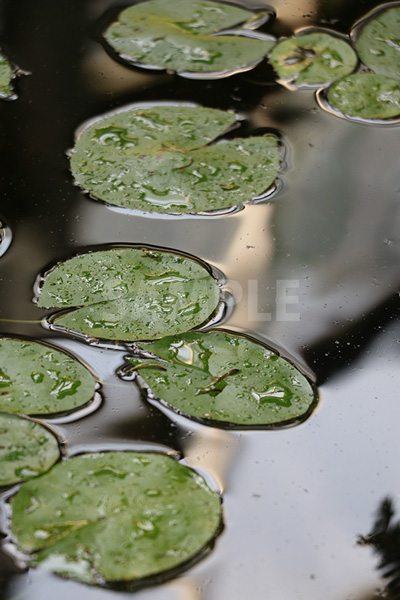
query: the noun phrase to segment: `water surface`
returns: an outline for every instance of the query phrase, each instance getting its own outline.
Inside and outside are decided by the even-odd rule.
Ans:
[[[396,425],[400,416],[398,397],[400,344],[399,303],[400,216],[399,127],[372,127],[336,118],[319,108],[311,91],[293,92],[272,83],[267,67],[220,81],[191,81],[165,74],[135,70],[112,61],[97,40],[98,18],[113,5],[110,0],[57,1],[3,0],[0,4],[0,46],[12,61],[32,73],[18,81],[19,100],[0,104],[2,170],[0,216],[12,230],[13,242],[0,260],[0,317],[22,322],[1,322],[1,333],[47,340],[80,356],[102,378],[104,402],[96,412],[81,420],[54,425],[68,441],[70,452],[119,448],[156,449],[182,453],[188,464],[204,472],[223,493],[226,526],[211,555],[170,583],[136,593],[137,600],[240,600],[244,597],[283,600],[369,600],[381,582],[371,550],[356,545],[357,534],[369,532],[380,500],[389,494],[400,505],[398,462],[400,443]],[[133,383],[120,381],[114,374],[123,350],[99,348],[43,328],[39,321],[47,313],[32,304],[34,280],[45,268],[76,253],[107,243],[147,243],[190,253],[222,270],[237,304],[223,327],[245,332],[271,344],[316,380],[322,394],[318,409],[306,423],[286,430],[234,433],[198,425],[144,403]],[[250,205],[238,213],[209,217],[172,217],[125,214],[91,200],[73,185],[65,152],[73,143],[74,130],[85,120],[127,103],[157,100],[191,102],[241,112],[256,126],[280,131],[289,149],[281,191],[267,203]],[[345,34],[355,20],[377,4],[370,1],[270,0],[278,15],[273,31],[277,36],[314,24],[332,27]],[[87,600],[116,600],[125,594],[86,587],[37,570],[23,574],[5,557],[0,557],[0,572],[4,580],[4,599],[83,598]],[[293,302],[284,306],[275,299],[283,284]]]

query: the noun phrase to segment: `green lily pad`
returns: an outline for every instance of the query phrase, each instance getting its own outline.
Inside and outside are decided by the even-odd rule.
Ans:
[[[46,428],[38,423],[10,414],[0,413],[0,486],[13,484],[39,475],[47,471],[56,463],[60,456],[59,446],[56,437]]]
[[[33,415],[62,413],[80,408],[85,405],[93,398],[95,389],[95,381],[92,375],[84,366],[68,355],[51,347],[34,342],[10,339],[0,339],[0,411]]]
[[[400,116],[400,82],[396,80],[380,75],[369,73],[358,73],[349,76],[335,83],[328,89],[327,98],[330,105],[335,109],[344,115],[355,118],[375,120],[382,120],[394,118]]]
[[[347,42],[339,37],[321,31],[299,35],[279,42],[272,50],[269,57],[269,61],[272,65],[280,79],[293,83],[296,87],[307,86],[315,86],[328,83],[352,73],[357,65],[358,60],[355,52]]]
[[[176,332],[180,333],[203,324],[214,312],[220,301],[220,290],[216,281],[207,269],[198,262],[180,255],[143,248],[116,248],[80,255],[61,264],[46,274],[38,302],[39,307],[80,307],[54,319],[53,323],[57,326],[102,339],[128,341],[159,338]]]
[[[10,64],[6,58],[0,53],[0,97],[6,98],[10,98],[14,95],[13,91],[11,87],[11,82],[13,78],[13,70]]]
[[[57,465],[48,473],[23,485],[11,501],[12,513],[11,530],[23,552],[34,553],[30,564],[43,566],[56,573],[92,584],[101,584],[108,582],[136,581],[163,573],[184,565],[210,546],[220,530],[222,515],[220,499],[197,473],[165,455],[127,452],[110,452],[78,456]]]
[[[360,58],[364,64],[376,73],[394,79],[400,79],[400,6],[374,11],[373,15],[361,25],[356,28],[356,38],[355,45]],[[375,18],[371,17],[376,14]]]
[[[280,164],[279,149],[276,136],[268,135],[223,141],[206,146],[235,124],[237,116],[227,112],[195,106],[154,106],[125,110],[100,119],[83,131],[77,141],[71,157],[71,170],[78,184],[96,198],[120,207],[158,213],[188,213],[226,209],[250,200],[266,191],[274,183]]]
[[[313,389],[307,380],[293,365],[262,345],[244,337],[220,331],[191,333],[165,338],[142,347],[157,358],[143,358],[127,357],[131,365],[122,370],[126,373],[136,371],[157,398],[177,412],[199,421],[243,427],[281,425],[297,422],[309,414],[315,399]]]
[[[252,12],[232,5],[200,0],[168,0],[148,0],[134,5],[122,11],[117,20],[108,27],[104,35],[107,42],[124,59],[136,65],[149,68],[154,67],[184,74],[194,73],[209,74],[224,76],[251,68],[262,60],[276,41],[265,36],[253,37],[244,29],[213,35],[246,21],[253,20],[258,17]]]

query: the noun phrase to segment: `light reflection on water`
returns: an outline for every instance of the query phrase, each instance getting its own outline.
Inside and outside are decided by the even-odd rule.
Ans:
[[[83,31],[77,30],[57,40],[44,30],[32,28],[32,21],[51,19],[56,32],[69,10],[75,20],[108,9],[110,2],[59,3],[57,15],[49,0],[31,7],[27,0],[19,0],[17,16],[11,3],[4,2],[5,26],[16,29],[15,37],[5,37],[5,49],[16,53],[17,62],[34,73],[23,84],[19,101],[2,107],[7,141],[6,169],[11,163],[18,173],[0,212],[13,231],[14,241],[1,260],[0,310],[3,318],[39,320],[45,313],[31,303],[36,275],[48,265],[90,245],[109,243],[147,243],[189,252],[223,270],[237,305],[224,327],[255,334],[297,360],[309,372],[314,372],[321,385],[321,405],[307,422],[290,430],[262,432],[219,432],[160,411],[144,402],[133,383],[122,382],[113,374],[125,351],[98,348],[57,336],[36,324],[2,324],[2,333],[46,339],[79,355],[102,377],[105,401],[98,411],[82,420],[56,426],[68,439],[71,452],[99,445],[157,445],[183,453],[190,465],[208,472],[224,493],[225,528],[210,556],[172,582],[134,594],[138,600],[210,600],[272,597],[276,600],[368,600],[368,594],[380,584],[371,550],[355,545],[357,534],[369,532],[377,505],[386,494],[400,500],[398,469],[399,439],[396,427],[400,414],[398,399],[400,331],[398,320],[400,197],[398,172],[399,128],[369,127],[335,118],[319,109],[312,92],[292,92],[280,87],[257,86],[248,75],[224,83],[182,82],[165,75],[137,73],[114,63],[92,39],[77,53]],[[194,218],[123,215],[89,199],[73,186],[64,152],[72,144],[73,132],[83,120],[120,105],[150,99],[179,100],[234,109],[247,114],[256,127],[272,127],[281,132],[289,147],[289,166],[280,195],[269,204],[251,205],[232,215]],[[271,1],[279,16],[277,30],[281,32],[339,15],[338,29],[344,31],[374,3],[324,2],[324,12],[315,1]],[[55,596],[60,600],[75,596],[91,600],[116,599],[126,594],[87,587],[36,571],[15,578],[5,598],[21,597],[34,600]],[[288,308],[299,320],[277,321],[276,290],[280,280],[300,282],[290,293],[299,298]],[[53,61],[46,72],[48,82],[45,95],[41,75],[46,60]],[[37,35],[43,36],[36,58],[31,49],[37,47]],[[43,120],[50,124],[43,135]]]

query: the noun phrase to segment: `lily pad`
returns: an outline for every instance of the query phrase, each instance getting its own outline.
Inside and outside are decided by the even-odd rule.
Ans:
[[[38,302],[39,307],[78,307],[73,311],[56,317],[52,322],[57,326],[102,339],[131,341],[136,340],[156,339],[175,332],[180,333],[203,324],[214,312],[220,301],[220,290],[216,281],[206,268],[194,260],[173,253],[143,248],[115,248],[110,250],[100,251],[77,256],[57,266],[46,275]]]
[[[261,35],[257,38],[246,35],[246,30],[221,31],[258,17],[252,12],[232,5],[202,0],[168,0],[149,0],[127,8],[120,13],[118,20],[110,25],[105,32],[104,37],[113,49],[124,59],[136,65],[149,68],[154,67],[180,73],[207,73],[222,76],[249,69],[262,60],[274,44],[275,40]]]
[[[0,220],[0,257],[5,254],[5,253],[9,247],[11,242],[12,236],[11,230],[9,228],[5,223]]]
[[[212,145],[207,145],[235,124],[237,116],[227,112],[195,106],[156,106],[125,110],[100,119],[82,132],[77,141],[71,157],[71,170],[78,184],[96,198],[120,207],[158,213],[188,213],[226,209],[250,200],[266,191],[274,183],[280,164],[278,143],[275,136],[269,135],[221,141]]]
[[[0,97],[9,98],[13,96],[13,91],[11,87],[11,82],[13,78],[13,70],[10,64],[6,58],[0,53]]]
[[[375,18],[370,17],[365,23],[356,27],[355,34],[356,38],[355,45],[358,53],[363,63],[376,73],[382,75],[395,79],[400,79],[400,6],[396,6],[385,10],[374,11]]]
[[[46,428],[38,423],[10,414],[0,413],[0,486],[13,484],[39,475],[47,471],[56,463],[60,456],[59,446],[56,437]]]
[[[51,347],[34,342],[10,339],[0,339],[0,411],[33,415],[48,415],[72,411],[85,405],[93,398],[95,389],[95,381],[92,375],[84,366],[68,355]]]
[[[199,421],[242,427],[282,425],[297,422],[309,414],[315,398],[313,390],[309,382],[293,365],[262,345],[244,337],[220,331],[191,333],[166,338],[143,346],[147,352],[154,354],[155,358],[143,358],[127,357],[133,368],[129,366],[123,370],[129,373],[135,370],[150,389],[153,394],[169,407],[179,413]]]
[[[304,34],[286,39],[278,43],[271,51],[269,59],[280,79],[293,83],[296,87],[307,86],[315,86],[328,83],[352,73],[357,65],[358,60],[355,52],[345,40],[331,34],[318,31],[317,32]]]
[[[22,550],[33,554],[31,564],[45,567],[56,573],[92,584],[103,584],[107,582],[137,581],[182,567],[211,545],[220,530],[222,515],[220,497],[208,487],[200,475],[165,455],[124,452],[111,452],[81,455],[57,465],[48,473],[23,485],[12,501],[12,532]]]
[[[335,83],[328,89],[327,98],[330,105],[335,109],[344,115],[349,117],[370,120],[382,120],[400,117],[400,82],[396,80],[388,78],[384,76],[371,73],[357,73],[342,79]]]

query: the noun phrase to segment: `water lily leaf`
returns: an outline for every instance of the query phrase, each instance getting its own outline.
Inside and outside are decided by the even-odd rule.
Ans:
[[[358,73],[349,76],[335,83],[328,89],[327,98],[331,106],[343,114],[352,117],[363,119],[374,119],[381,120],[388,119],[400,116],[400,82],[396,80],[380,75],[369,73]]]
[[[159,68],[177,72],[206,73],[223,76],[249,69],[262,60],[276,41],[260,35],[259,38],[245,36],[246,30],[231,31],[217,35],[213,34],[255,18],[254,13],[231,5],[201,0],[168,0],[149,0],[130,7],[121,12],[117,21],[111,24],[105,32],[104,37],[110,45],[121,57],[138,66]]]
[[[110,452],[82,455],[58,464],[48,473],[23,485],[12,501],[12,532],[23,551],[33,553],[32,564],[42,566],[62,575],[94,584],[109,582],[136,581],[182,566],[210,546],[221,527],[221,505],[219,496],[209,488],[201,476],[166,455],[125,452]]]
[[[351,73],[355,68],[358,61],[356,53],[346,41],[336,36],[318,31],[318,32],[299,35],[279,42],[271,51],[269,59],[280,79],[289,81],[297,87],[306,86],[314,86],[328,83]]]
[[[0,257],[3,256],[9,247],[12,239],[12,233],[10,229],[5,223],[0,220]]]
[[[71,170],[78,184],[94,196],[110,204],[126,208],[159,213],[182,213],[206,211],[228,208],[249,200],[261,194],[271,187],[277,175],[280,161],[278,143],[275,136],[269,135],[222,141],[213,145],[206,145],[221,135],[237,121],[235,115],[223,111],[194,106],[153,106],[155,107],[129,109],[100,119],[83,131],[78,139],[71,157]]]
[[[95,337],[111,340],[125,340],[155,339],[176,332],[182,332],[203,324],[214,312],[220,301],[220,291],[216,281],[207,269],[198,262],[180,255],[143,248],[115,248],[110,250],[94,252],[75,257],[59,265],[46,275],[38,302],[39,307],[81,307],[54,319],[54,325]]]
[[[369,19],[362,25],[356,28],[356,39],[355,43],[357,51],[363,63],[378,74],[382,75],[395,79],[400,79],[400,7],[396,6],[385,10],[374,11],[375,17]]]
[[[74,410],[88,403],[94,397],[95,381],[91,373],[81,364],[65,353],[35,342],[9,339],[0,339],[0,411],[32,415],[61,413]]]
[[[10,414],[0,413],[0,486],[12,484],[34,477],[48,471],[59,458],[60,454],[58,443],[56,438],[48,429],[36,422]]]
[[[13,96],[13,91],[11,87],[11,81],[13,78],[13,70],[10,64],[6,58],[0,53],[0,97],[7,98]]]
[[[285,424],[299,420],[309,413],[314,401],[313,389],[307,380],[293,365],[262,345],[244,337],[220,331],[191,333],[166,338],[143,346],[147,352],[154,354],[156,358],[142,358],[127,357],[133,368],[129,366],[122,371],[130,373],[135,370],[157,398],[172,409],[189,417],[205,422],[209,421],[245,427]]]

